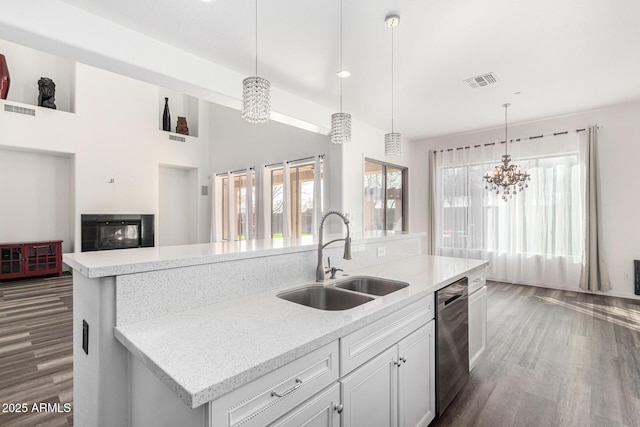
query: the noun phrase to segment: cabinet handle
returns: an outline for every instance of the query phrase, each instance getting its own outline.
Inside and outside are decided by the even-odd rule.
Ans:
[[[406,357],[401,357],[400,360],[404,363],[406,363],[407,360]]]
[[[334,406],[334,410],[335,410],[340,414],[342,413],[344,408],[342,404],[339,404]]]
[[[395,361],[394,359],[393,363],[395,366],[400,367],[401,365],[400,361]]]
[[[271,396],[275,396],[279,398],[285,397],[286,396],[290,394],[294,391],[298,389],[303,383],[303,382],[300,378],[296,378],[296,383],[294,386],[282,393],[278,393],[278,392],[274,390],[271,392]]]

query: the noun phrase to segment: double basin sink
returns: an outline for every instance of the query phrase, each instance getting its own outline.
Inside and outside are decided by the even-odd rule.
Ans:
[[[349,277],[327,286],[317,285],[313,285],[289,291],[283,292],[277,295],[279,298],[317,309],[333,311],[338,310],[344,310],[352,308],[373,300],[376,297],[383,296],[409,286],[408,283],[372,277]]]

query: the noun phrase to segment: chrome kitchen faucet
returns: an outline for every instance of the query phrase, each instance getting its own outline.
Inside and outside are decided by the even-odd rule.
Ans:
[[[319,228],[318,237],[318,261],[316,271],[316,281],[321,282],[325,280],[325,271],[323,263],[323,249],[330,244],[339,241],[343,241],[345,242],[343,259],[347,260],[351,260],[351,243],[349,221],[346,216],[338,211],[330,211],[322,217]],[[326,218],[333,214],[338,215],[344,222],[347,227],[347,234],[346,238],[338,239],[333,240],[323,245],[323,228]]]

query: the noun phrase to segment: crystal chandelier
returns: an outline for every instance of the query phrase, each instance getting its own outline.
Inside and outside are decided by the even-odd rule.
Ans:
[[[385,18],[385,25],[391,28],[391,84],[391,133],[387,133],[384,138],[385,142],[385,156],[399,156],[401,153],[401,134],[394,131],[394,86],[394,57],[393,28],[399,24],[399,15],[390,15]]]
[[[528,187],[527,181],[531,180],[526,167],[522,168],[513,164],[510,165],[511,157],[507,152],[509,143],[507,131],[508,127],[507,116],[507,109],[511,104],[507,103],[502,105],[505,110],[505,153],[502,157],[502,164],[495,167],[492,175],[490,175],[490,169],[486,171],[484,178],[486,182],[485,188],[498,194],[502,191],[502,198],[505,202],[519,192]]]
[[[269,119],[271,105],[270,94],[270,89],[271,85],[269,81],[263,78],[258,76],[257,70],[258,64],[258,9],[256,0],[255,4],[256,14],[256,33],[255,76],[245,78],[243,82],[242,105],[241,114],[243,118],[252,123],[266,123]]]
[[[349,143],[351,139],[351,115],[342,111],[343,87],[343,79],[351,75],[343,70],[343,38],[342,34],[343,30],[342,7],[342,0],[340,2],[340,69],[337,73],[340,79],[340,112],[332,114],[331,119],[331,142],[337,144]]]

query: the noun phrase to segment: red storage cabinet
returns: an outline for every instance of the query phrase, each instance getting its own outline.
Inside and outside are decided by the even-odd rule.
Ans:
[[[28,242],[18,243],[0,243],[0,280],[41,275],[62,274],[62,240],[55,241]]]

